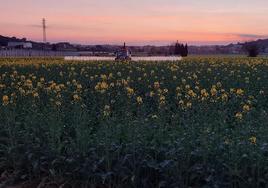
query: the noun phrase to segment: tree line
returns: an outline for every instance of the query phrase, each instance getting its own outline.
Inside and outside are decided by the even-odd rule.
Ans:
[[[185,45],[180,43],[177,41],[174,46],[174,53],[172,54],[177,55],[179,55],[183,57],[184,57],[188,56],[188,47],[187,42]]]
[[[184,57],[188,56],[189,51],[188,50],[188,46],[186,43],[185,45],[180,43],[177,41],[176,43],[170,46],[169,50],[169,54],[172,55],[176,55]]]

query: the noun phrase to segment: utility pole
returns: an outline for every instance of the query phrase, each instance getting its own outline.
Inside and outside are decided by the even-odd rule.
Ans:
[[[46,35],[46,22],[45,18],[42,19],[43,33],[43,43],[46,43],[47,42]]]

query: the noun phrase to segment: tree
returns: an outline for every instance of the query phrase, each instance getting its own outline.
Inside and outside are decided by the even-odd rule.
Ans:
[[[173,55],[175,51],[175,46],[174,45],[170,45],[168,49],[168,55]]]
[[[180,43],[179,45],[178,40],[175,44],[174,53],[174,55],[180,55],[180,50],[181,52],[180,47]]]
[[[187,44],[185,45],[178,43],[178,40],[175,44],[174,51],[174,55],[179,55],[183,57],[189,56],[188,55],[188,45]]]
[[[259,54],[260,49],[259,48],[257,44],[251,43],[245,43],[244,48],[244,49],[247,53],[249,58],[250,57],[257,57]]]
[[[187,51],[186,46],[185,44],[185,47],[182,43],[182,47],[181,56],[183,57],[187,56],[187,52],[185,51]]]
[[[52,44],[52,51],[57,51],[57,45],[56,44]]]
[[[188,50],[188,46],[186,42],[185,49],[185,57],[187,57],[189,52]]]
[[[180,44],[180,56],[183,56],[184,54],[184,45],[182,44]]]

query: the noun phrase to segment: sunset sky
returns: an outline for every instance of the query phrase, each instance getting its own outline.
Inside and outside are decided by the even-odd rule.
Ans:
[[[222,1],[208,0],[0,0],[0,35],[21,37],[25,37],[31,40],[42,41],[41,18],[46,18],[48,27],[47,32],[47,37],[49,42],[67,41],[72,43],[91,44],[120,44],[124,41],[132,45],[137,45],[152,44],[157,45],[168,44],[175,40],[192,44],[200,45],[205,44],[225,44],[233,42],[253,40],[260,38],[268,38],[268,0],[226,0]]]

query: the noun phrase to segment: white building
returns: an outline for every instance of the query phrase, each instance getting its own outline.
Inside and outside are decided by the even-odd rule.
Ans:
[[[11,48],[16,48],[31,49],[32,47],[32,43],[30,42],[8,42],[8,46],[6,47]]]

